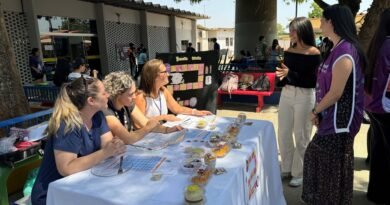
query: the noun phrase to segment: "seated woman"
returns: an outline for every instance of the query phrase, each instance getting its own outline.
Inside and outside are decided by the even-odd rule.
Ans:
[[[82,76],[85,78],[90,78],[92,77],[97,78],[98,72],[97,70],[92,70],[92,76],[90,76],[90,74],[86,72],[87,70],[87,65],[84,59],[82,58],[76,58],[72,63],[72,68],[73,68],[72,72],[68,75],[68,81],[72,81]]]
[[[149,120],[143,114],[135,105],[133,101],[135,98],[137,92],[134,80],[132,79],[130,75],[124,72],[113,72],[106,76],[103,82],[107,91],[110,95],[108,102],[108,108],[104,112],[109,127],[115,136],[117,136],[127,144],[131,144],[143,138],[147,133],[151,132],[168,133],[177,131],[183,129],[180,127],[172,127],[170,128],[160,125],[158,121],[153,119]],[[133,123],[143,128],[136,131],[132,132],[132,128]]]
[[[174,115],[170,114],[168,116],[168,110],[175,114],[184,114],[200,116],[209,115],[213,114],[209,111],[205,110],[199,110],[193,109],[179,105],[165,86],[169,82],[168,78],[169,74],[165,66],[162,61],[157,59],[154,59],[147,62],[144,66],[141,76],[141,81],[140,88],[143,92],[136,96],[135,102],[137,106],[146,117],[155,119],[159,121],[172,121],[181,120]]]
[[[45,148],[45,152],[39,172],[32,190],[31,200],[33,205],[46,204],[46,199],[49,183],[69,175],[89,169],[103,160],[109,157],[125,153],[126,147],[121,140],[113,137],[109,129],[105,118],[101,110],[107,107],[108,96],[102,82],[96,79],[88,79],[80,78],[75,80],[71,83],[63,86],[55,104],[53,113],[48,125],[47,132],[49,138]]]

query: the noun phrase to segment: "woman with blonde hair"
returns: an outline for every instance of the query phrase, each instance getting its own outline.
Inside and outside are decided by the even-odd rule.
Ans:
[[[103,83],[95,78],[88,79],[78,78],[71,83],[63,86],[55,104],[53,113],[48,125],[47,132],[49,138],[45,148],[45,152],[40,169],[33,188],[31,198],[32,204],[46,204],[46,197],[49,183],[69,175],[86,170],[97,164],[106,158],[124,153],[126,149],[123,142],[119,139],[113,138],[108,126],[105,118],[101,110],[107,107],[108,94],[105,91]]]
[[[104,112],[109,127],[115,136],[117,136],[127,144],[131,144],[143,138],[147,133],[151,132],[168,133],[177,131],[182,129],[181,126],[168,128],[160,125],[158,121],[153,119],[147,119],[137,106],[133,103],[137,92],[135,82],[130,75],[122,71],[119,72],[113,72],[107,75],[103,81],[104,84],[107,91],[110,95],[108,102],[108,108],[104,110]],[[133,124],[134,124],[141,129],[133,131]]]
[[[169,83],[168,77],[169,75],[167,69],[161,60],[157,59],[154,59],[147,62],[144,66],[141,77],[141,81],[140,88],[143,92],[137,96],[135,101],[138,108],[144,113],[146,117],[155,119],[159,121],[172,121],[181,120],[174,115],[168,114],[168,110],[175,114],[184,114],[200,116],[209,115],[213,114],[209,111],[205,110],[199,110],[193,109],[179,105],[172,95],[165,86]]]

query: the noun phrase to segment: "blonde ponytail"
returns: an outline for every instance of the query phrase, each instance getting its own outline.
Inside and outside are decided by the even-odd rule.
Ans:
[[[51,118],[48,124],[48,127],[46,131],[49,137],[50,136],[54,136],[57,132],[60,126],[61,122],[65,122],[65,128],[64,132],[66,133],[71,130],[73,129],[80,128],[83,124],[82,118],[81,117],[77,108],[71,101],[67,92],[67,86],[69,85],[64,85],[66,86],[63,86],[57,99],[54,106],[54,110]]]

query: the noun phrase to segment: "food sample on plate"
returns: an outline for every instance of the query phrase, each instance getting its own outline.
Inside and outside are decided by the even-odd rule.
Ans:
[[[202,158],[204,155],[205,154],[205,150],[203,148],[197,147],[189,147],[185,148],[185,153],[186,153],[190,155],[194,158]]]
[[[203,119],[200,119],[197,123],[196,127],[200,129],[202,129],[206,127],[207,125],[207,121]]]
[[[185,197],[186,205],[203,205],[204,203],[204,192],[202,188],[195,184],[190,184],[192,185],[187,186],[185,194]]]
[[[224,137],[225,137],[223,134],[219,133],[213,133],[210,137],[208,141],[208,145],[211,147],[213,147],[217,146],[218,143],[222,141],[224,141]]]
[[[220,158],[225,156],[230,150],[230,148],[228,144],[229,143],[225,143],[223,144],[221,146],[221,144],[216,147],[212,149],[212,151],[216,157]]]
[[[192,177],[191,181],[193,182],[191,183],[197,184],[201,186],[206,185],[208,181],[212,175],[213,174],[213,170],[209,166],[205,165],[202,165],[198,170],[196,176]]]
[[[216,156],[212,153],[206,153],[204,157],[204,161],[206,165],[208,165],[211,169],[215,169],[216,165]]]
[[[184,173],[194,173],[196,169],[197,170],[202,164],[202,160],[199,158],[189,158],[185,160],[184,161],[182,165],[182,169]]]

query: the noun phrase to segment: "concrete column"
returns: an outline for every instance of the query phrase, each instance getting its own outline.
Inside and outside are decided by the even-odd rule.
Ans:
[[[191,20],[191,42],[194,48],[197,50],[197,40],[196,42],[197,37],[197,35],[196,37],[197,33],[196,20]]]
[[[170,15],[169,18],[169,34],[170,48],[170,52],[175,53],[177,53],[176,38],[177,40],[176,33],[176,17],[174,15]]]
[[[277,0],[236,0],[236,8],[235,31],[235,56],[238,56],[240,50],[249,50],[253,56],[255,53],[255,46],[258,41],[258,37],[262,35],[265,37],[265,41],[268,46],[270,46],[273,39],[277,37]]]
[[[106,38],[106,34],[105,30],[106,30],[104,22],[105,22],[105,18],[104,3],[97,3],[95,7],[96,9],[96,22],[98,39],[99,47],[100,58],[101,66],[101,70],[103,75],[107,75],[109,72],[108,54],[107,49]]]
[[[143,11],[140,11],[141,35],[141,42],[144,44],[145,48],[148,48],[148,56],[151,56],[150,49],[149,40],[148,23],[148,19],[146,10],[141,10]]]
[[[36,11],[35,7],[36,5],[36,1],[32,0],[23,0],[24,12],[26,18],[27,26],[27,30],[30,43],[32,48],[38,48],[41,50],[40,36],[38,23]]]

